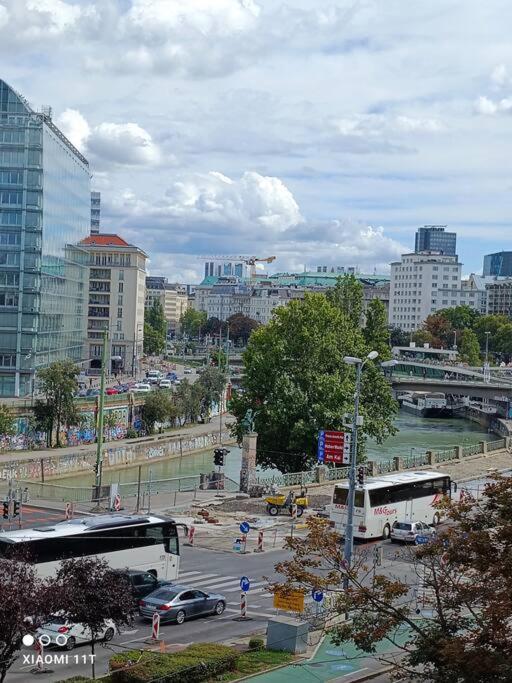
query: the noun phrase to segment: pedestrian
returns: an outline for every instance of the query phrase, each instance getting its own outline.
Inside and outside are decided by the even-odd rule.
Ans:
[[[92,387],[93,381],[92,377],[90,378],[89,379],[89,385],[90,389]]]

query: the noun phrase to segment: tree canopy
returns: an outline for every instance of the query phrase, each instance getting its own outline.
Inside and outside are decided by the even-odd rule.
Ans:
[[[246,344],[252,332],[260,326],[260,323],[241,313],[236,313],[228,318],[229,330],[229,338],[235,342],[241,342]]]
[[[379,354],[379,361],[386,360],[391,358],[390,340],[390,332],[387,323],[387,314],[386,309],[383,303],[380,299],[375,298],[369,302],[366,312],[366,324],[363,333],[368,346],[372,350],[376,350]]]
[[[333,304],[337,306],[348,319],[353,327],[356,328],[360,326],[362,322],[363,308],[363,299],[364,291],[362,283],[353,275],[344,275],[337,278],[335,286],[329,290],[326,295],[329,301]]]
[[[381,568],[365,549],[357,550],[353,566],[348,568],[344,565],[339,536],[322,520],[309,518],[307,539],[290,539],[288,544],[295,556],[275,567],[285,578],[272,588],[330,591],[331,622],[337,624],[328,629],[335,643],[351,641],[364,651],[392,666],[391,680],[432,683],[494,683],[510,681],[512,668],[512,577],[511,566],[512,544],[512,477],[498,476],[485,487],[484,495],[477,501],[467,492],[458,500],[439,502],[451,524],[438,533],[433,541],[409,550],[400,563],[409,562],[409,571],[397,573],[395,565]],[[351,613],[351,621],[335,622],[335,616]],[[342,590],[343,582],[348,580],[348,590]],[[399,657],[389,653],[393,646]]]
[[[471,366],[477,366],[481,364],[480,355],[480,348],[477,336],[473,330],[468,328],[464,328],[460,336],[460,341],[458,345],[458,353],[462,361],[467,363]]]
[[[344,363],[343,358],[348,355],[364,358],[371,349],[365,339],[359,324],[353,325],[360,305],[355,301],[350,305],[341,307],[323,295],[307,293],[304,300],[291,301],[289,305],[277,309],[272,320],[252,333],[244,357],[243,393],[235,393],[229,408],[238,420],[232,430],[240,440],[243,432],[242,421],[248,409],[255,411],[255,428],[258,433],[258,463],[285,471],[305,470],[315,460],[318,431],[322,429],[343,429],[344,414],[353,411],[355,369]],[[368,361],[363,373],[361,412],[364,416],[361,444],[363,449],[365,435],[381,441],[395,430],[392,423],[397,409],[389,387],[378,368]]]
[[[51,434],[54,427],[56,434],[56,445],[60,447],[60,428],[64,425],[76,424],[78,419],[74,396],[77,386],[78,367],[70,360],[56,361],[47,367],[39,370],[37,374],[40,391],[45,396],[46,410],[46,422],[50,435],[50,446],[51,444]]]
[[[159,300],[155,300],[152,306],[145,311],[144,332],[144,352],[148,354],[155,355],[161,354],[165,350],[168,324],[165,318],[163,307]]]
[[[13,435],[15,432],[14,418],[12,413],[10,409],[5,404],[0,404],[0,436],[6,436]]]
[[[188,308],[181,316],[180,321],[181,330],[182,334],[192,337],[197,337],[201,334],[204,334],[204,328],[207,318],[206,312],[196,310],[192,308]]]

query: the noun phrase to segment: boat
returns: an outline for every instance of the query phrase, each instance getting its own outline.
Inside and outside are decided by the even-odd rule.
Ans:
[[[403,411],[422,417],[433,418],[441,418],[452,417],[453,413],[452,407],[448,405],[445,394],[440,392],[411,392],[402,395],[398,399],[400,405]]]

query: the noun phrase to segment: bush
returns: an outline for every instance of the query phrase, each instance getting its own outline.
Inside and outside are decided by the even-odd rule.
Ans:
[[[162,683],[181,683],[185,680],[189,683],[197,683],[235,669],[240,654],[228,646],[208,643],[191,645],[179,652],[166,654],[144,651],[130,651],[116,655],[110,659],[111,678],[113,683],[147,683],[155,679],[161,679]]]
[[[248,645],[250,650],[253,651],[260,651],[264,649],[265,648],[265,644],[263,639],[259,638],[251,638],[249,641]]]
[[[126,433],[126,438],[128,439],[137,438],[138,436],[138,432],[132,427],[128,427]]]

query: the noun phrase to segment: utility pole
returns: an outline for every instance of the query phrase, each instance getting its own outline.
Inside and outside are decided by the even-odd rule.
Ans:
[[[485,362],[487,365],[488,361],[488,351],[489,339],[490,331],[486,331],[485,333],[486,337],[485,348]]]
[[[103,334],[102,363],[101,368],[99,401],[97,425],[97,439],[96,462],[96,478],[95,482],[98,499],[98,507],[100,504],[101,489],[102,477],[102,463],[103,433],[104,405],[105,389],[105,374],[107,355],[108,329],[104,329]]]

